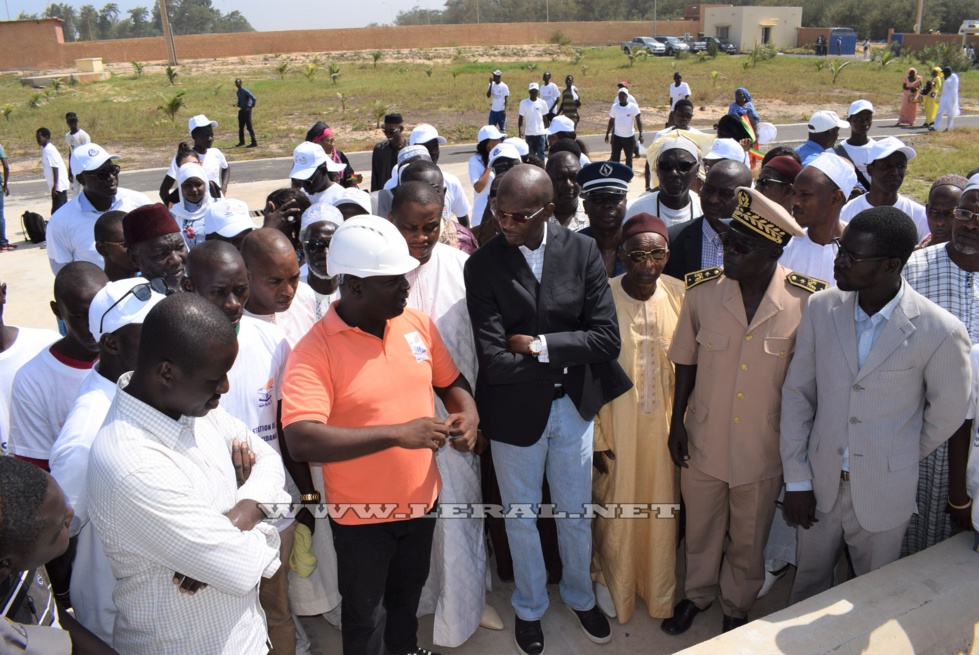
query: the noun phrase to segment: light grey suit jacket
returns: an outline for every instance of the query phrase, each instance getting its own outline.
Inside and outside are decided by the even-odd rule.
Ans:
[[[849,446],[850,485],[856,517],[863,528],[874,533],[896,528],[915,514],[919,461],[945,442],[965,420],[970,390],[969,339],[963,323],[904,283],[904,295],[859,369],[854,309],[857,294],[833,288],[812,295],[798,331],[794,354],[782,391],[780,447],[785,483],[811,480],[819,512],[830,512],[838,496],[843,452]]]

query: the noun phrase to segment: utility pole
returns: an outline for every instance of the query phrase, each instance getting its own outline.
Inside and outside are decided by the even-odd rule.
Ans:
[[[914,27],[914,31],[916,34],[920,34],[922,30],[923,10],[924,0],[919,0],[918,4],[916,22]]]
[[[171,66],[176,66],[178,63],[176,53],[174,40],[168,16],[166,4],[166,0],[159,0],[159,6],[163,36],[167,52],[168,61]]]
[[[657,17],[658,1],[654,0],[654,9],[653,30],[653,34],[654,38],[657,34]]]
[[[546,22],[550,23],[549,22],[549,0],[545,0],[546,16]]]

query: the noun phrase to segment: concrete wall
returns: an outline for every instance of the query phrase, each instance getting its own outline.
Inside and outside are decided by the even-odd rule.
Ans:
[[[793,47],[796,43],[798,29],[801,25],[802,15],[802,7],[775,7],[745,6],[743,7],[708,7],[704,13],[704,35],[716,36],[718,27],[729,26],[729,40],[741,51],[746,51],[763,42],[763,27],[771,27],[769,42],[776,47]]]
[[[902,49],[906,49],[912,51],[919,51],[923,50],[927,47],[936,45],[940,43],[945,43],[950,47],[955,47],[959,48],[963,47],[963,36],[959,35],[921,34],[906,33],[901,35]],[[979,47],[979,36],[974,35],[965,37],[968,43],[972,43],[975,47]]]
[[[829,28],[815,27],[800,27],[797,31],[796,47],[802,47],[808,44],[815,44],[818,36],[821,34],[828,43],[833,29]]]
[[[561,32],[575,44],[595,44],[616,43],[652,33],[652,21],[621,21],[617,22],[571,22],[383,27],[325,30],[311,30],[180,36],[175,38],[178,59],[220,58],[281,53],[465,46],[511,45],[547,43],[555,33]],[[75,59],[100,56],[106,63],[137,61],[149,62],[167,60],[163,38],[147,38],[71,43],[66,44],[54,35],[53,25],[37,32],[30,31],[35,21],[0,23],[0,68],[18,70],[33,70],[72,66]],[[692,21],[656,21],[657,34],[681,36],[686,32],[697,33],[700,24]]]

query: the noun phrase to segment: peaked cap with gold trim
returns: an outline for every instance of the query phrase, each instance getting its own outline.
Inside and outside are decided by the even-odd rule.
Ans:
[[[790,236],[804,236],[804,230],[784,208],[754,189],[745,187],[737,187],[736,192],[738,203],[732,217],[732,225],[737,225],[739,230],[764,238],[780,246],[785,246]]]

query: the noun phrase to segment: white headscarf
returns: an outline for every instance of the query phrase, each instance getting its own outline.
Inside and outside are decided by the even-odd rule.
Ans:
[[[179,200],[170,210],[181,229],[188,248],[204,241],[204,225],[203,220],[213,201],[211,196],[207,174],[201,165],[193,162],[189,162],[182,165],[177,172],[177,185]],[[184,199],[182,188],[183,183],[192,178],[201,179],[205,185],[205,192],[202,200],[197,206]]]

